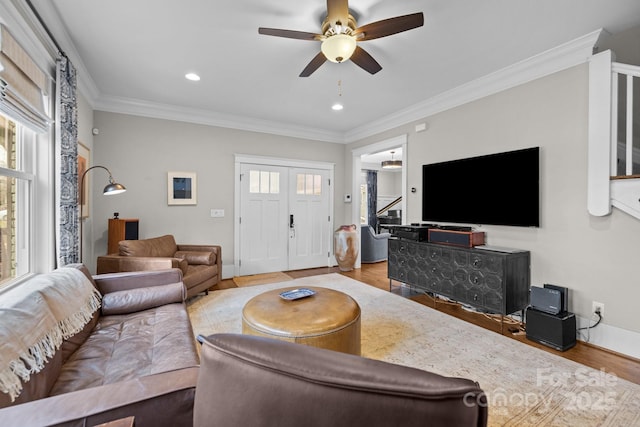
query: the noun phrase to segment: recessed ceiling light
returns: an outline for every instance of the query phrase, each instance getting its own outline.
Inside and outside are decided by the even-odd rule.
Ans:
[[[186,79],[193,81],[198,81],[200,80],[200,76],[194,73],[187,73],[185,76]]]
[[[343,105],[339,103],[334,103],[331,108],[335,111],[339,111],[343,109],[344,107]]]

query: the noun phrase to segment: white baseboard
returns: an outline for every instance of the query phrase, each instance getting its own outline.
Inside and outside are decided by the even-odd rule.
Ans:
[[[230,279],[234,277],[234,271],[235,267],[234,264],[223,264],[222,267],[222,273],[221,278],[224,279]]]
[[[640,333],[631,331],[601,323],[596,327],[589,330],[581,330],[578,336],[579,340],[635,358],[640,359]],[[595,323],[594,319],[588,319],[576,316],[578,328],[586,327]]]

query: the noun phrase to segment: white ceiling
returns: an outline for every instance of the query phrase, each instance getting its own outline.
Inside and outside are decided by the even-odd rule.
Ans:
[[[389,149],[375,153],[363,155],[361,157],[361,161],[364,166],[365,164],[381,166],[381,162],[387,160],[402,160],[402,147],[396,147],[398,148]]]
[[[355,129],[365,129],[394,114],[449,90],[578,38],[601,28],[613,34],[640,25],[640,0],[351,0],[350,5],[359,26],[386,18],[417,12],[424,12],[425,23],[423,27],[387,37],[360,43],[384,68],[373,76],[349,62],[338,64],[327,62],[308,78],[298,78],[299,73],[319,51],[321,43],[258,35],[259,26],[318,32],[327,6],[323,0],[274,0],[217,1],[195,0],[31,0],[51,32],[78,69],[80,86],[94,108],[99,110],[129,112],[204,122],[214,122],[229,126],[337,142],[348,142],[346,136]],[[196,83],[183,79],[186,72],[197,72],[203,80]],[[339,98],[346,107],[337,113],[329,107]]]

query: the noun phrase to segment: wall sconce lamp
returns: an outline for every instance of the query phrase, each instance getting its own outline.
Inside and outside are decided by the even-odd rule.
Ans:
[[[81,186],[79,195],[80,211],[80,260],[82,263],[83,257],[83,250],[82,246],[83,238],[83,223],[82,219],[83,215],[84,199],[84,191],[85,175],[93,169],[100,168],[106,170],[109,175],[109,183],[105,187],[103,191],[103,195],[114,195],[122,193],[126,191],[126,188],[121,184],[115,182],[111,173],[108,168],[100,165],[96,165],[89,168],[82,174],[81,179]]]

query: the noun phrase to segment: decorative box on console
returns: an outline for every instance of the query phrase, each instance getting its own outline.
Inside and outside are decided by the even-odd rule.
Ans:
[[[485,239],[485,233],[480,231],[463,231],[440,229],[428,229],[428,242],[433,243],[446,244],[450,245],[470,248],[475,246],[484,245]]]
[[[430,225],[413,225],[399,225],[390,227],[390,232],[393,237],[415,241],[428,241],[428,230],[436,226]]]

